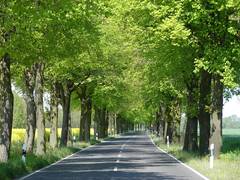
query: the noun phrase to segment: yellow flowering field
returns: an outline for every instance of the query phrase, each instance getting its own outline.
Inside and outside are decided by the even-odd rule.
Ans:
[[[25,129],[15,128],[12,131],[12,142],[24,141],[25,133]],[[73,128],[71,129],[72,131],[73,136],[78,136],[79,134],[79,128]],[[50,128],[46,128],[46,136],[49,137],[50,132]],[[58,128],[58,135],[60,138],[61,132],[61,128]],[[94,129],[92,127],[91,129],[91,135],[95,134],[94,133]]]

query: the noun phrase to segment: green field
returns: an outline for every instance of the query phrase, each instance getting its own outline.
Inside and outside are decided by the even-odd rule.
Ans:
[[[240,129],[223,129],[223,135],[237,136],[240,136]]]

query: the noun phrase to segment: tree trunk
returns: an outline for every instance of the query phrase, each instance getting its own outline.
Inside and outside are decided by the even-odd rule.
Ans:
[[[160,118],[160,113],[158,110],[156,113],[156,121],[155,119],[156,123],[156,130],[157,136],[160,136],[160,129],[161,123],[160,125],[161,119],[160,120],[161,116]]]
[[[98,119],[97,114],[97,108],[98,107],[94,106],[94,116],[93,120],[94,126],[94,138],[96,141],[98,134],[97,136],[98,132],[98,121],[97,117]]]
[[[162,104],[160,108],[161,109],[162,123],[161,121],[162,125],[162,140],[165,141],[167,137],[167,132],[168,124],[167,119],[167,115],[166,111],[167,113],[167,108]]]
[[[198,121],[197,117],[192,117],[187,120],[187,124],[185,134],[184,145],[183,150],[188,151],[197,151],[198,147],[197,142],[197,130],[198,124],[197,119]]]
[[[51,112],[50,119],[50,145],[52,148],[56,148],[58,145],[58,104],[59,102],[58,97],[59,99],[58,87],[57,83],[54,83],[52,86],[51,93],[51,97],[50,114]]]
[[[80,97],[81,101],[81,111],[80,122],[80,126],[79,139],[80,141],[84,141],[85,135],[85,122],[87,118],[87,103],[86,90],[86,86],[83,86],[81,89]]]
[[[117,115],[116,122],[116,126],[117,134],[118,134],[122,133],[121,124],[122,124],[121,121],[121,116],[119,115]],[[137,129],[138,129],[138,128],[137,127]]]
[[[208,109],[206,108],[211,106],[210,105],[211,87],[211,76],[208,72],[203,70],[201,73],[200,91],[199,110],[199,116],[200,134],[199,148],[200,154],[202,154],[203,155],[208,153],[209,144],[210,134],[210,114]]]
[[[163,137],[165,141],[167,137],[167,135],[168,123],[165,119],[164,124],[164,136]]]
[[[94,117],[94,134],[95,138],[98,137],[99,129],[99,108],[96,106],[94,106],[94,112],[95,110]]]
[[[73,85],[71,82],[67,82],[66,86],[65,84],[65,89],[63,86],[60,88],[61,92],[62,105],[63,111],[63,117],[62,128],[61,135],[60,146],[67,146],[68,137],[69,127],[69,117],[70,109],[71,93],[71,89]]]
[[[105,117],[104,121],[105,119],[104,128],[104,138],[107,137],[108,137],[108,133],[109,121],[109,116],[108,115],[109,113],[106,109],[105,111]]]
[[[165,143],[167,143],[167,135],[169,138],[169,142],[172,143],[173,137],[173,125],[174,121],[173,123],[172,107],[171,106],[167,106],[169,107],[166,107],[165,114],[165,122],[166,120],[165,125],[166,125],[165,128]]]
[[[163,114],[164,108],[162,108],[162,105],[159,105],[159,108],[157,112],[156,113],[157,128],[157,136],[158,136],[161,138],[159,139],[163,139],[164,129],[164,121]]]
[[[113,132],[114,130],[113,131],[114,125],[114,114],[110,112],[108,113],[109,125],[109,133],[111,136],[115,133]]]
[[[95,114],[97,122],[97,129],[98,137],[100,138],[104,138],[105,136],[105,130],[104,125],[105,121],[104,123],[105,119],[105,111],[101,108],[96,108],[96,112],[95,113],[97,114]]]
[[[115,112],[114,117],[114,135],[118,134],[117,133],[117,114]]]
[[[173,123],[174,122],[170,121],[168,123],[167,131],[167,135],[169,138],[169,143],[171,144],[173,140]]]
[[[187,123],[186,127],[184,143],[183,150],[188,151],[197,151],[198,147],[198,138],[197,134],[198,124],[198,101],[198,97],[197,92],[198,82],[197,78],[193,75],[190,82],[187,85],[187,89],[188,93],[187,98]]]
[[[13,115],[13,96],[11,88],[11,84],[10,65],[10,58],[8,54],[5,54],[2,58],[0,62],[0,113],[0,162],[7,162],[8,158],[9,158],[11,142],[12,125]]]
[[[37,155],[41,155],[45,154],[46,149],[45,130],[45,121],[44,116],[43,97],[43,87],[44,69],[44,64],[42,63],[37,63],[36,66],[36,84],[35,88],[36,100],[36,108],[37,108],[36,112],[37,130],[37,146],[36,153]]]
[[[219,75],[215,75],[213,78],[212,100],[211,121],[211,129],[210,133],[211,137],[210,136],[210,141],[211,145],[213,142],[215,151],[214,152],[215,154],[215,158],[218,158],[220,154],[221,150],[222,142],[222,132],[221,134],[222,128],[222,118],[223,100],[223,85],[221,81],[220,82],[221,78]]]
[[[165,110],[166,110],[164,106],[161,104],[159,108],[160,122],[160,127],[159,134],[160,132],[160,137],[163,141],[165,138]]]
[[[172,113],[173,115],[173,141],[176,143],[180,143],[180,128],[181,114],[181,110],[179,101],[175,101],[172,107],[173,111]]]
[[[70,141],[71,145],[72,147],[73,145],[73,138],[72,125],[72,119],[71,112],[69,112],[69,122],[68,135],[68,140]]]
[[[86,101],[87,105],[86,110],[86,114],[85,125],[84,123],[85,127],[85,136],[84,134],[85,139],[84,137],[85,142],[90,142],[90,136],[91,122],[91,118],[92,106],[91,97],[87,97],[87,103]]]
[[[26,103],[27,111],[26,133],[25,139],[25,143],[27,148],[27,152],[30,153],[32,153],[34,144],[36,127],[36,107],[34,99],[34,90],[36,74],[36,70],[33,66],[30,71],[30,69],[26,69],[24,73],[25,89],[25,94],[24,98]]]
[[[100,136],[101,138],[105,138],[106,136],[106,127],[108,127],[107,119],[106,114],[107,116],[106,109],[107,108],[103,108],[102,110],[101,108],[101,114],[100,118],[101,116],[100,121]]]

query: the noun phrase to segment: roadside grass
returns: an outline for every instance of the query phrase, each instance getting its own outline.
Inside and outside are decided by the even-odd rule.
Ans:
[[[34,154],[27,154],[26,160],[26,164],[23,163],[21,158],[21,150],[24,139],[25,129],[13,129],[12,139],[12,143],[9,162],[5,163],[0,163],[0,180],[8,180],[18,178],[22,176],[27,174],[44,167],[57,161],[82,149],[87,147],[101,142],[100,140],[94,140],[92,133],[91,134],[91,140],[89,143],[79,142],[80,141],[73,142],[69,142],[68,147],[63,147],[54,149],[50,148],[49,144],[47,142],[47,145],[46,154],[42,156],[37,156]],[[79,132],[79,128],[74,128],[72,131],[76,137]],[[48,137],[49,133],[49,129],[46,129],[47,135]],[[62,129],[58,129],[59,132]]]
[[[26,164],[23,163],[21,159],[21,144],[20,142],[18,143],[13,143],[12,148],[11,155],[9,161],[6,163],[1,163],[0,166],[0,179],[3,180],[8,180],[16,178],[24,175],[29,173],[46,166],[59,160],[67,156],[80,150],[82,148],[78,147],[66,147],[53,149],[47,148],[46,154],[43,156],[37,156],[33,154],[27,154],[26,160]]]
[[[209,168],[209,157],[207,156],[201,156],[195,153],[191,153],[183,151],[182,150],[182,146],[179,144],[171,144],[169,148],[168,148],[166,144],[165,144],[156,137],[154,135],[153,139],[157,146],[171,154],[180,160],[201,173],[202,174],[212,180],[235,180],[240,179],[240,134],[238,135],[235,130],[231,135],[231,130],[227,130],[227,133],[224,133],[223,139],[223,143],[222,154],[221,154],[219,159],[214,160],[214,168],[212,169]]]

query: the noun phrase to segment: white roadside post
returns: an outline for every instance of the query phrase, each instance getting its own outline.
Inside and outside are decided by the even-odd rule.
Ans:
[[[98,140],[98,133],[96,133],[96,140]]]
[[[169,149],[169,136],[167,136],[167,146]]]
[[[75,146],[76,143],[76,136],[73,136],[73,142]]]
[[[214,155],[214,144],[211,144],[210,147],[210,169],[214,168],[213,167]]]
[[[22,146],[22,160],[25,165],[26,162],[26,145],[24,143]]]

